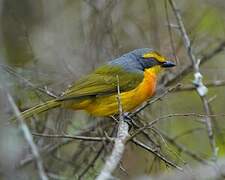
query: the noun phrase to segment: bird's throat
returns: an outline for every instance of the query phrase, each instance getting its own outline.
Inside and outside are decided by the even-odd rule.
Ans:
[[[154,66],[145,70],[145,73],[157,75],[162,71],[162,67],[158,65],[159,66]]]

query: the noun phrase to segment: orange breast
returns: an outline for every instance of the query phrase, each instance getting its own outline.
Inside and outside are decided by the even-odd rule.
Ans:
[[[156,84],[157,80],[156,76],[152,71],[148,70],[147,69],[144,73],[144,78],[142,82],[137,88],[132,91],[134,91],[136,95],[135,97],[138,99],[139,105],[145,101],[149,98],[154,94],[156,88]]]
[[[157,81],[155,73],[149,69],[150,70],[145,70],[144,74],[144,78],[140,85],[135,88],[135,89],[125,92],[121,93],[120,95],[122,106],[124,112],[128,112],[134,109],[145,101],[152,96],[155,91],[156,85],[156,81]],[[118,106],[117,95],[113,95],[109,96],[103,96],[96,98],[85,107],[81,109],[84,109],[95,116],[107,116],[111,115],[118,114]]]

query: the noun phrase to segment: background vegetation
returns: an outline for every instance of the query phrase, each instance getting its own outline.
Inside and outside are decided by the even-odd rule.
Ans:
[[[40,179],[40,172],[36,164],[37,160],[34,155],[22,132],[21,127],[8,122],[10,118],[14,113],[12,101],[22,111],[39,103],[51,99],[51,93],[58,96],[75,80],[91,71],[97,66],[133,49],[145,47],[154,48],[177,63],[177,67],[166,73],[159,80],[159,88],[155,97],[164,96],[159,98],[133,118],[141,126],[162,117],[158,122],[146,130],[147,137],[141,133],[135,138],[152,149],[152,153],[132,142],[128,142],[120,165],[113,175],[121,179],[140,178],[146,178],[158,176],[167,172],[173,172],[181,167],[187,171],[195,167],[201,167],[213,163],[224,164],[224,140],[225,72],[225,54],[224,50],[225,42],[225,0],[203,0],[175,1],[190,39],[194,54],[204,62],[200,67],[200,71],[204,77],[203,81],[208,88],[207,100],[210,110],[210,116],[206,117],[203,102],[192,83],[193,79],[193,68],[188,68],[184,74],[179,74],[183,69],[191,64],[175,16],[168,0],[157,1],[153,0],[79,0],[75,1],[69,0],[40,1],[28,0],[0,0],[0,145],[0,179]],[[33,138],[39,152],[44,171],[49,179],[94,179],[99,173],[113,146],[112,142],[104,141],[76,140],[75,135],[104,137],[109,136],[115,136],[117,125],[112,119],[93,118],[83,112],[55,109],[25,122],[33,134]],[[211,119],[213,136],[210,136],[205,120]],[[56,135],[71,135],[75,138],[50,137],[42,137],[47,134]],[[162,160],[157,154],[167,159],[171,164]],[[181,177],[175,171],[173,179]],[[130,135],[135,132],[135,128],[131,127]],[[213,170],[216,175],[220,176],[219,171]],[[209,145],[215,140],[216,146]],[[209,172],[203,168],[203,174]],[[170,91],[166,91],[176,86]]]

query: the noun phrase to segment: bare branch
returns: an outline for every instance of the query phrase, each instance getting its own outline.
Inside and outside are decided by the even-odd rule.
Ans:
[[[183,171],[178,171],[176,170],[172,171],[168,171],[162,174],[161,174],[154,176],[141,176],[136,178],[136,179],[149,180],[166,180],[183,179],[181,180],[202,179],[224,179],[225,177],[225,167],[224,169],[225,164],[225,160],[223,159],[222,159],[218,161],[216,167],[209,164],[192,167],[190,167],[186,169]]]
[[[172,27],[175,27],[176,25],[175,26],[171,24],[168,11],[168,5],[167,0],[164,1],[164,6],[165,10],[166,18],[168,24],[167,28],[168,26],[169,40],[170,38],[171,49],[176,62],[177,63],[179,63],[179,60],[177,56],[176,57],[176,52],[174,40],[173,38]]]
[[[66,135],[50,134],[36,133],[32,132],[32,135],[41,137],[50,138],[62,138],[73,139],[77,140],[92,141],[102,142],[103,141],[110,141],[114,139],[111,137],[93,137],[87,136],[71,135]]]
[[[189,91],[196,90],[196,87],[192,84],[188,84],[190,85],[182,85],[176,88],[173,92],[185,91]],[[212,81],[204,83],[207,87],[214,87],[221,86],[225,86],[225,80],[214,80],[216,81]]]
[[[187,130],[182,132],[177,134],[177,135],[172,138],[175,140],[177,140],[185,136],[193,133],[197,131],[206,130],[203,128],[198,127],[196,128],[189,129]]]
[[[81,131],[76,133],[76,135],[83,136],[84,136],[95,129],[97,129],[101,123],[101,128],[109,126],[110,123],[111,125],[110,121],[106,121],[105,119],[101,119],[100,121],[96,122],[93,124],[89,125],[86,127]],[[50,147],[47,145],[40,149],[40,153],[44,155],[51,153],[52,153],[58,149],[59,148],[72,142],[74,142],[74,139],[65,139],[61,142],[50,146]],[[33,155],[28,155],[26,158],[21,161],[19,167],[21,167],[28,164],[29,163],[33,162],[35,158],[34,157]]]
[[[87,173],[90,168],[94,166],[95,162],[97,161],[104,149],[104,145],[102,145],[99,149],[97,153],[91,161],[87,166],[85,169],[84,167],[84,169],[78,177],[78,179],[82,179],[83,176]]]
[[[35,90],[37,90],[48,95],[49,96],[55,98],[58,96],[48,90],[45,86],[45,88],[42,88],[38,87],[28,80],[26,79],[22,76],[16,72],[15,71],[15,70],[10,67],[3,64],[0,64],[0,68],[1,67],[7,72],[10,74],[11,74],[17,78],[21,80],[28,86]]]
[[[193,82],[198,93],[202,101],[205,112],[208,115],[210,115],[211,114],[209,104],[206,98],[207,90],[206,86],[204,85],[202,81],[203,77],[200,72],[199,68],[200,62],[200,60],[197,60],[197,59],[194,54],[193,51],[190,40],[187,33],[179,11],[174,1],[173,0],[169,0],[169,2],[171,6],[177,21],[183,40],[183,42],[186,48],[187,52],[187,53],[192,64],[192,66],[195,72],[194,74],[195,78]],[[217,158],[217,153],[218,149],[216,146],[216,144],[214,134],[212,128],[212,119],[209,117],[211,116],[206,116],[205,118],[205,122],[211,147],[213,155],[213,159],[216,160]]]
[[[209,162],[208,162],[203,158],[199,156],[199,155],[185,147],[185,146],[176,142],[175,139],[169,136],[165,133],[164,132],[159,130],[163,137],[170,143],[175,146],[178,150],[179,151],[184,153],[191,157],[197,161],[202,163],[203,164],[209,164]]]
[[[152,121],[141,127],[133,134],[128,138],[127,137],[127,141],[128,141],[135,137],[146,129],[151,128],[158,122],[161,120],[165,120],[172,117],[199,117],[204,118],[208,117],[225,116],[225,114],[209,115],[205,114],[207,115],[202,114],[192,113],[179,113],[175,114],[170,114],[163,116],[159,117]],[[197,121],[203,123],[206,121]]]
[[[185,65],[182,67],[180,67],[180,70],[174,74],[169,73],[171,74],[165,79],[164,79],[162,87],[164,88],[164,86],[168,86],[175,82],[179,79],[179,80],[186,75],[192,71],[192,64],[187,64],[189,65]],[[205,63],[212,58],[223,51],[224,51],[225,45],[225,40],[224,40],[218,44],[217,47],[210,52],[206,54],[201,57],[200,65],[204,64]]]
[[[213,155],[213,160],[216,160],[217,159],[218,151],[219,150],[217,146],[216,145],[215,137],[213,132],[212,123],[212,118],[211,120],[210,116],[206,116],[205,121],[206,126],[209,139],[210,144],[212,149]],[[203,106],[206,113],[206,114],[210,115],[211,113],[208,101],[206,98],[207,97],[201,97],[202,103],[203,101]]]
[[[156,155],[156,156],[167,164],[177,169],[178,170],[182,171],[183,169],[179,166],[175,164],[169,160],[167,159],[156,150],[155,150],[143,143],[139,141],[135,138],[134,139],[133,137],[132,142],[140,147],[141,147],[146,150],[151,152]]]
[[[7,93],[8,99],[13,109],[14,113],[15,113],[20,125],[20,127],[23,133],[25,138],[31,149],[32,153],[35,158],[35,159],[37,166],[39,175],[41,180],[48,180],[48,178],[45,173],[41,157],[40,156],[37,148],[34,142],[31,134],[27,126],[22,118],[18,109],[15,103],[10,94]]]
[[[172,165],[170,164],[171,162],[164,157],[156,150],[140,142],[136,142],[138,141],[134,138],[139,134],[142,133],[146,134],[145,130],[149,128],[152,128],[155,124],[156,123],[161,120],[164,120],[171,117],[180,117],[178,116],[189,117],[193,116],[196,117],[207,117],[208,115],[199,114],[195,113],[184,113],[182,114],[169,114],[158,118],[152,121],[136,130],[136,132],[129,137],[126,141],[128,142],[130,141],[151,152],[165,162],[168,163],[168,160],[170,163],[168,164],[170,165],[177,168],[178,167],[174,164]],[[198,161],[203,163],[205,164],[209,164],[207,161],[200,157],[195,153],[189,150],[183,146],[177,143],[176,143],[174,139],[170,138],[164,134],[163,134],[169,142],[177,147],[178,149],[192,157]],[[220,116],[225,116],[225,114],[220,114],[222,115],[210,115],[211,117]]]

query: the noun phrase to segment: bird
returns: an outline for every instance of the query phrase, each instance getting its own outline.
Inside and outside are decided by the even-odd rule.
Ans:
[[[96,117],[104,117],[119,114],[118,97],[118,86],[120,91],[120,100],[123,112],[130,112],[139,106],[155,94],[157,83],[157,78],[162,69],[174,67],[175,63],[171,61],[156,51],[150,48],[139,48],[131,51],[119,57],[109,61],[97,68],[91,73],[74,82],[70,87],[66,89],[62,95],[54,99],[52,99],[21,112],[21,118],[27,119],[33,116],[57,107],[76,110],[84,110]]]

